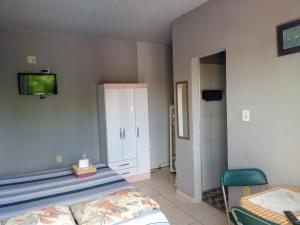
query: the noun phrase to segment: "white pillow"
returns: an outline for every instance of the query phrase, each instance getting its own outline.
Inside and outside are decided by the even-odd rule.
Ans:
[[[20,215],[12,217],[2,221],[1,225],[76,225],[73,218],[72,214],[68,207],[59,205],[30,212]]]

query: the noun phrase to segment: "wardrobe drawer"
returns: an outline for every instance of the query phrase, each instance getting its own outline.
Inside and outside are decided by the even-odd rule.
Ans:
[[[137,167],[135,167],[126,169],[118,170],[114,171],[117,172],[120,176],[125,177],[129,177],[138,175],[137,174]]]
[[[135,167],[137,167],[137,160],[135,159],[132,159],[128,160],[124,160],[116,162],[109,163],[109,167],[114,170],[118,170],[130,168]]]

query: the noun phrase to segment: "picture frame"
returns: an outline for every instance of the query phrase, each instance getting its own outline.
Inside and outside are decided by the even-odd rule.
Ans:
[[[300,19],[298,19],[293,21],[277,26],[277,34],[278,52],[278,56],[283,56],[289,54],[300,52]]]

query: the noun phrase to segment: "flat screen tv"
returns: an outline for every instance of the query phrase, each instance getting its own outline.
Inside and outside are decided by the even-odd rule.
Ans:
[[[18,76],[19,90],[19,94],[22,95],[46,95],[57,94],[57,89],[56,74],[33,73],[19,73]]]

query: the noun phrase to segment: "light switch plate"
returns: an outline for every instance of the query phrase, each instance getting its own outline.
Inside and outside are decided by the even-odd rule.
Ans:
[[[57,164],[61,164],[63,162],[62,157],[62,155],[56,155],[56,160]]]
[[[248,110],[242,110],[242,121],[247,122],[251,121],[250,120],[250,111]]]
[[[36,56],[27,56],[27,63],[30,64],[36,64]]]

